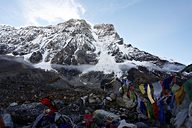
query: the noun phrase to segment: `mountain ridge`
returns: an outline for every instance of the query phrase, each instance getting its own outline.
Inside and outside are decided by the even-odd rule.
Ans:
[[[176,72],[183,69],[185,65],[175,62],[170,62],[167,60],[161,59],[157,56],[151,54],[134,47],[130,44],[126,44],[116,31],[114,26],[111,24],[99,24],[92,26],[84,20],[78,19],[72,19],[65,22],[56,25],[52,25],[44,27],[38,27],[34,26],[24,27],[17,29],[13,27],[7,26],[0,26],[0,54],[4,54],[18,56],[23,56],[25,60],[31,63],[36,67],[48,69],[52,69],[53,65],[75,66],[76,67],[83,65],[90,65],[82,72],[97,71],[102,71],[105,73],[110,73],[115,72],[116,74],[124,72],[124,70],[128,70],[132,68],[138,68],[138,66],[142,66],[146,67],[150,70],[156,70],[168,72]]]

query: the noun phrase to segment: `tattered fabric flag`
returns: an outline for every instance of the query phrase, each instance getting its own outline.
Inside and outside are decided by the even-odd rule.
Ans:
[[[158,116],[159,112],[158,114],[159,110],[157,103],[156,101],[153,105],[154,116],[157,121],[159,114]]]
[[[152,96],[151,91],[150,85],[148,83],[147,90],[147,94],[149,99],[152,105],[154,102],[155,102]]]
[[[184,87],[182,86],[181,85],[180,89],[175,92],[175,96],[176,104],[179,105],[182,103],[185,93],[184,92]]]
[[[192,101],[189,106],[188,114],[189,118],[189,119],[192,123]]]
[[[140,111],[143,113],[141,114],[147,115],[147,109],[144,102],[142,100],[140,103]]]
[[[180,86],[176,84],[175,84],[171,87],[171,91],[174,93],[181,88],[180,87]]]
[[[162,86],[163,88],[163,94],[166,94],[166,90],[171,90],[171,88],[170,87],[173,80],[174,76],[171,76],[163,80]]]
[[[152,104],[148,101],[146,104],[147,106],[148,115],[149,119],[154,119],[155,118]]]
[[[164,111],[165,111],[164,107],[163,100],[162,100],[158,102],[159,110],[159,115],[158,113],[159,117],[159,120],[161,124],[165,124],[165,115]]]
[[[144,84],[141,84],[140,86],[139,84],[139,88],[142,94],[145,94],[145,89]]]
[[[185,121],[187,117],[188,113],[187,114],[188,110],[189,109],[182,109],[182,110],[178,112],[175,119],[174,120],[175,123],[173,124],[177,127],[175,128],[181,128],[182,125]]]
[[[186,92],[192,102],[192,79],[190,79],[184,83],[184,91]]]
[[[154,92],[154,96],[155,100],[158,100],[160,98],[162,91],[162,87],[160,81],[158,82],[156,82],[152,84],[153,86]]]

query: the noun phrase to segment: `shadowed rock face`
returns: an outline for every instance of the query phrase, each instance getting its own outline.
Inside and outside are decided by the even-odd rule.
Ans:
[[[86,86],[82,83],[78,77],[78,76],[81,72],[74,70],[61,70],[64,71],[64,75],[61,75],[61,76],[57,73],[40,69],[33,68],[29,63],[24,62],[22,58],[17,58],[13,56],[7,56],[1,55],[0,58],[0,102],[0,106],[6,106],[13,102],[22,103],[26,103],[35,101],[38,102],[40,98],[50,96],[48,97],[52,97],[55,99],[62,99],[66,96],[65,102],[67,103],[76,99],[88,93],[95,92],[91,86],[89,87],[90,83]],[[85,78],[83,76],[82,80],[87,81],[85,80],[89,77]],[[94,81],[90,80],[88,81],[94,83],[92,82]]]
[[[129,70],[128,73],[128,79],[133,81],[134,82],[138,84],[143,83],[152,83],[160,80],[166,77],[167,74],[159,71],[153,71],[153,72],[148,70],[147,68],[141,66],[137,69],[133,69],[135,68]]]
[[[10,72],[18,72],[29,68],[33,68],[31,67],[33,66],[23,60],[23,58],[16,58],[12,56],[8,56],[0,55],[0,73],[4,73],[8,72],[12,73]]]
[[[192,72],[192,64],[191,64],[187,66],[180,72],[185,72],[189,73]]]
[[[31,63],[39,63],[43,58],[43,57],[40,51],[36,51],[38,52],[33,52],[29,59]]]
[[[50,81],[55,79],[59,77],[58,76],[57,74],[53,72],[45,72],[44,70],[38,69],[33,68],[29,63],[24,62],[22,58],[18,58],[11,56],[7,56],[1,55],[0,58],[0,99],[1,103],[0,104],[3,105],[9,104],[9,103],[18,101],[21,102],[32,100],[36,94],[41,95],[46,93],[40,90],[49,90],[50,87],[46,87],[46,84]]]
[[[10,47],[6,44],[2,43],[1,45],[0,43],[0,56],[2,54],[3,55],[11,52],[14,48],[15,47]]]

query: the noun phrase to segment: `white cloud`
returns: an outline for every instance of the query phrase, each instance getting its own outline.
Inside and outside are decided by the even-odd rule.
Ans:
[[[22,15],[24,16],[25,20],[25,25],[44,25],[53,24],[66,21],[67,20],[73,18],[81,18],[81,17],[85,12],[85,10],[83,6],[75,0],[19,0],[22,11]]]
[[[102,11],[106,12],[111,11],[109,12],[114,12],[120,10],[125,9],[131,6],[133,6],[139,3],[140,2],[142,1],[140,0],[120,0],[122,1],[116,0],[111,0],[108,2],[108,6],[105,6],[98,11],[104,12]],[[101,2],[102,4],[102,1]]]

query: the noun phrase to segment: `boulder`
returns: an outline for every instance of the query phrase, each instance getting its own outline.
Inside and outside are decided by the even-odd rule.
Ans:
[[[7,54],[12,52],[15,48],[13,45],[3,44],[5,43],[0,43],[0,55],[3,54],[1,55]]]
[[[11,106],[7,108],[7,112],[10,113],[13,119],[13,122],[18,124],[27,125],[29,123],[33,123],[31,122],[35,121],[36,117],[42,113],[45,108],[45,106],[44,106],[39,103],[31,103],[29,104],[25,104],[13,106]]]
[[[88,98],[88,103],[93,104],[97,104],[101,102],[101,100],[98,96],[94,94],[90,94]]]
[[[133,124],[129,123],[128,124],[125,120],[121,120],[120,122],[120,126],[119,124],[118,128],[126,128],[124,127],[133,128],[137,128],[137,126]]]
[[[117,102],[118,106],[123,107],[130,109],[134,108],[136,104],[136,102],[132,99],[128,98],[126,93],[122,96],[124,97],[117,97],[116,104]]]
[[[31,61],[29,62],[35,63],[39,63],[43,58],[43,57],[40,51],[36,51],[38,52],[33,52],[29,59]]]
[[[118,120],[121,118],[119,116],[113,113],[100,109],[98,110],[96,110],[93,114],[93,115],[95,122],[98,126],[104,126],[104,124],[108,119],[113,120]]]
[[[0,54],[6,54],[8,50],[8,45],[4,44],[0,44]]]

